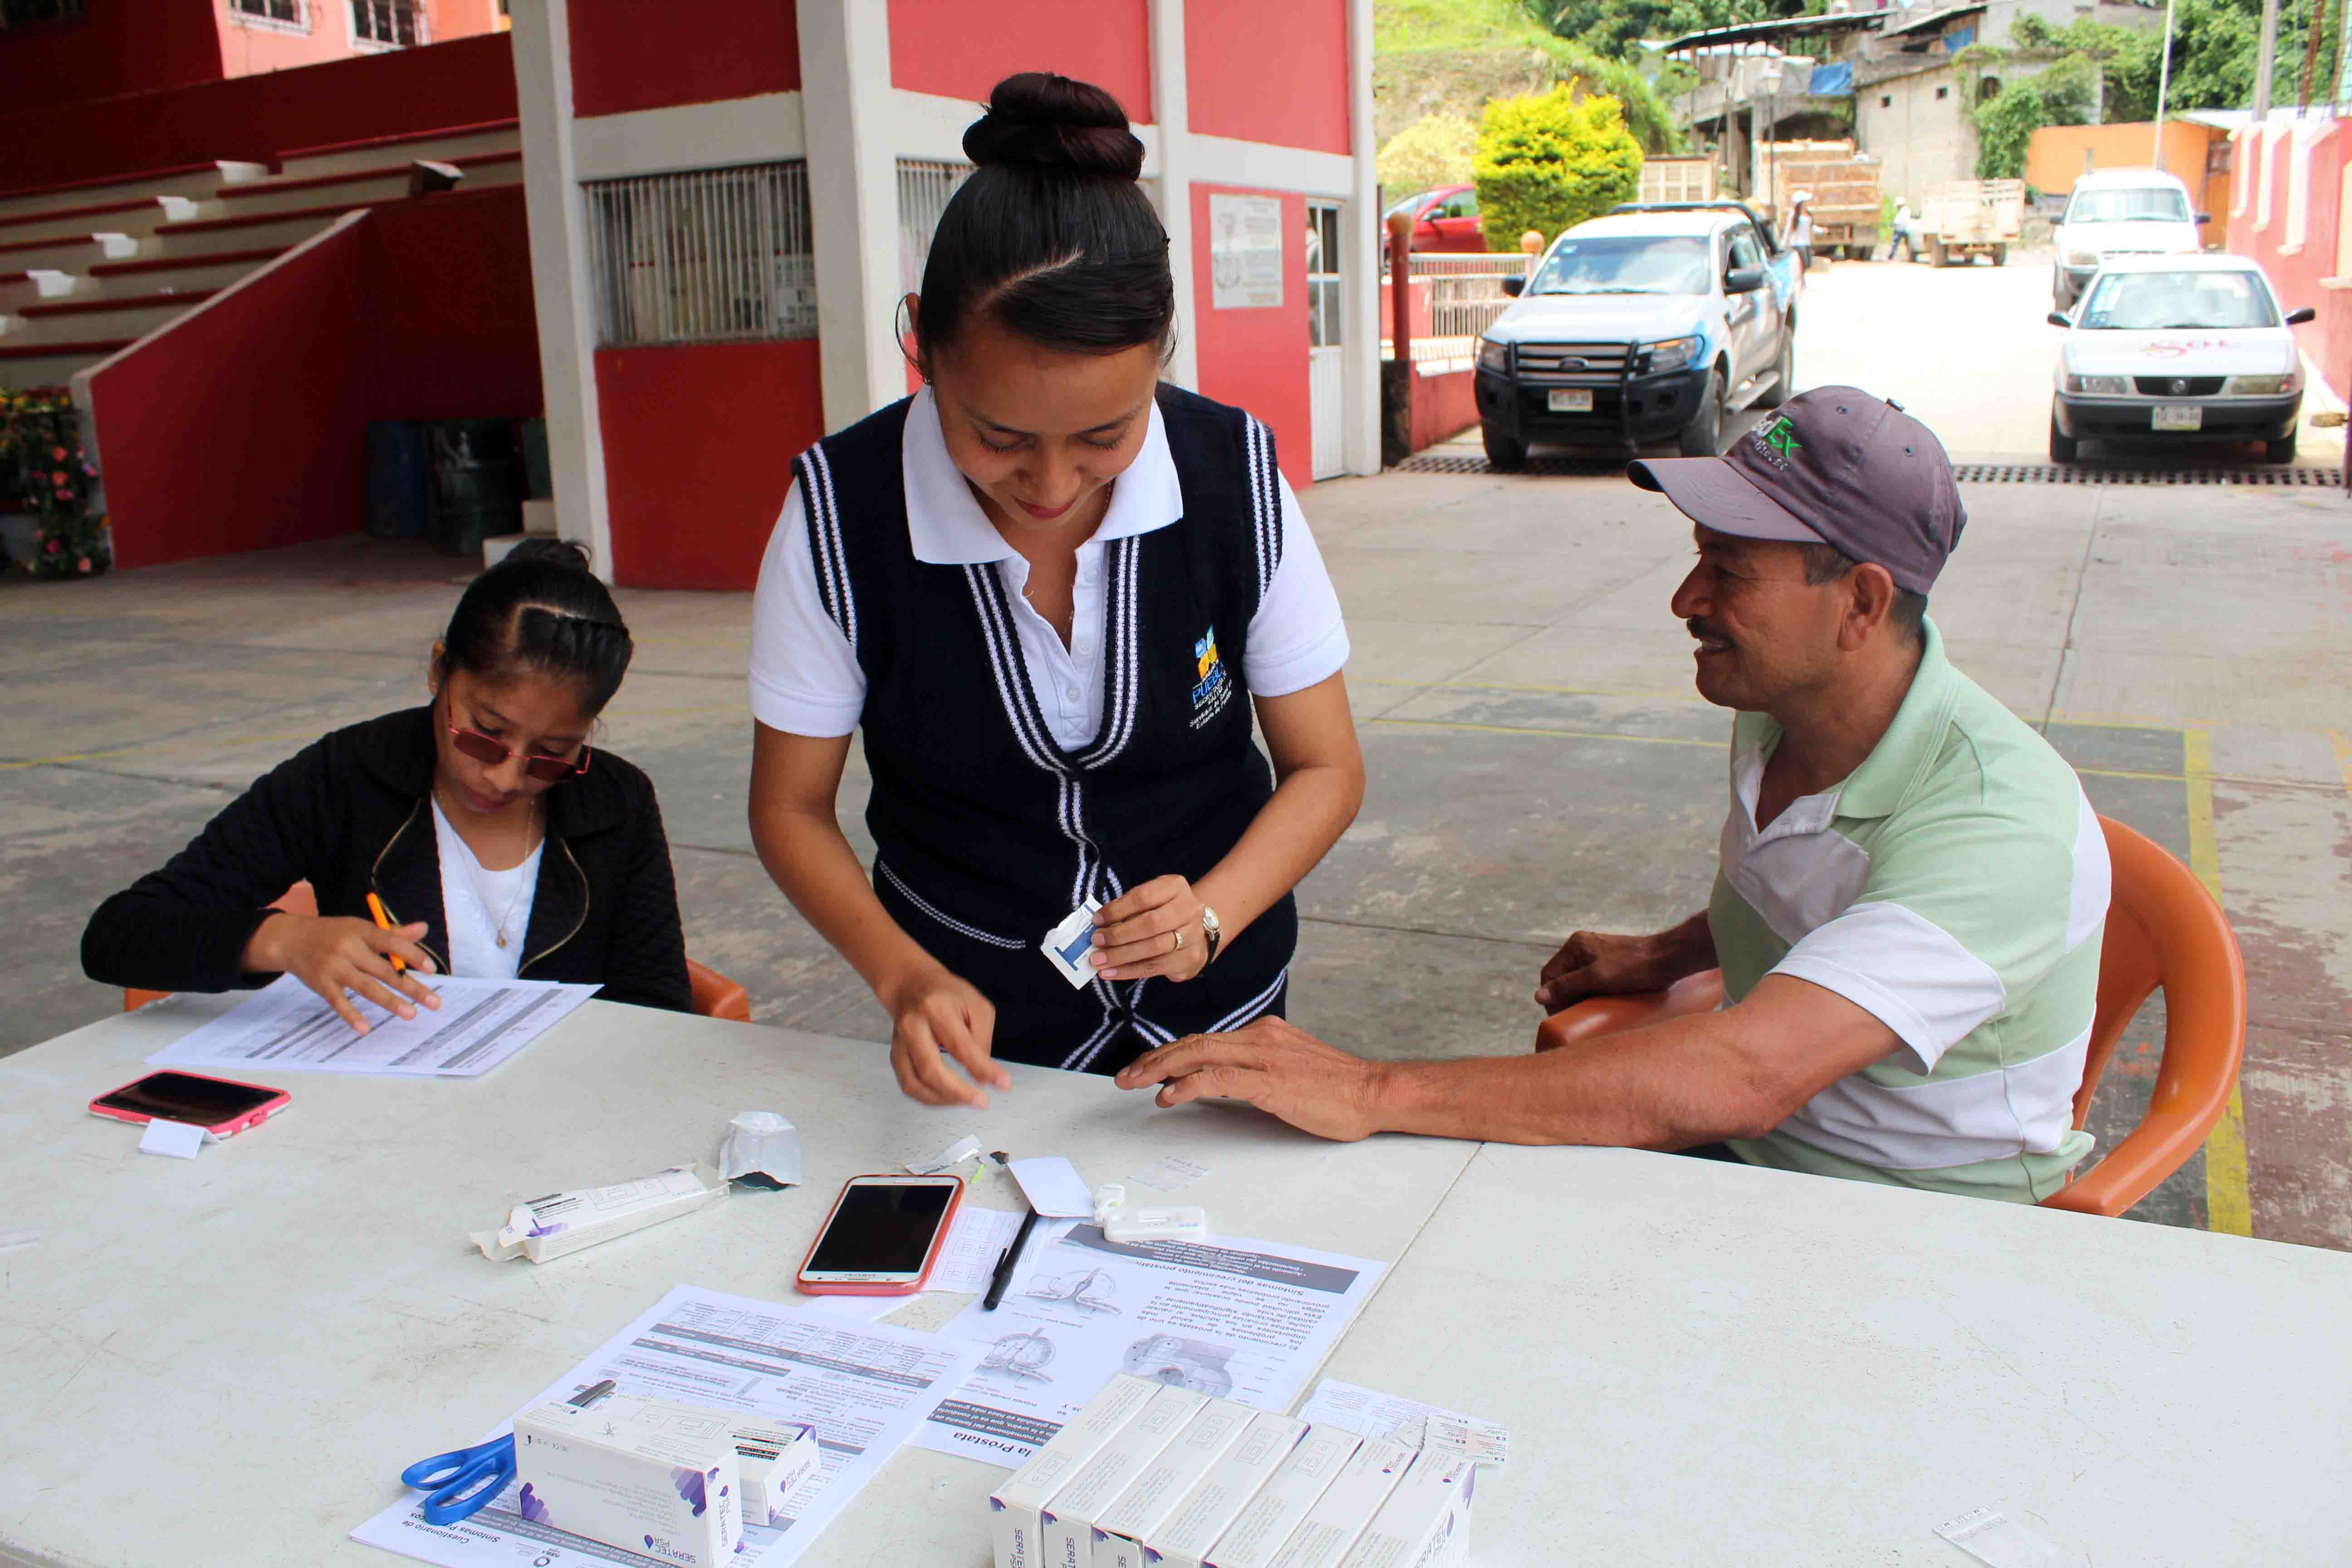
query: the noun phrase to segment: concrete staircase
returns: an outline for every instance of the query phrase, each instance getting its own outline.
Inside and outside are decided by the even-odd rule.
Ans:
[[[326,227],[347,211],[405,198],[415,161],[453,165],[465,176],[460,189],[520,183],[522,174],[519,132],[510,121],[287,152],[278,158],[278,174],[257,163],[213,163],[0,195],[0,388],[61,385],[76,373],[121,351]]]

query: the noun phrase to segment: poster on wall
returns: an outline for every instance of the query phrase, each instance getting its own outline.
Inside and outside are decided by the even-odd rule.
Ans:
[[[1211,262],[1213,309],[1279,308],[1285,300],[1282,268],[1282,203],[1280,198],[1212,194],[1209,198]]]

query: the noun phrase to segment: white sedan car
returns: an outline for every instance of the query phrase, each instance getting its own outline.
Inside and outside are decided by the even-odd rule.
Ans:
[[[2067,328],[2055,373],[2049,444],[2053,461],[2072,462],[2083,440],[2161,444],[2261,442],[2270,463],[2293,461],[2302,393],[2302,367],[2293,327],[2315,318],[2309,308],[2284,313],[2267,278],[2252,260],[2226,255],[2113,257],[2093,277],[2074,313],[2050,312],[2051,323]]]

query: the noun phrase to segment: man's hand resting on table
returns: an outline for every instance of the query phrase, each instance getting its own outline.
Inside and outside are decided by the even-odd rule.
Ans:
[[[1156,1101],[1162,1108],[1218,1097],[1244,1101],[1304,1131],[1335,1141],[1353,1142],[1381,1131],[1376,1116],[1384,1068],[1324,1043],[1282,1018],[1262,1017],[1233,1033],[1189,1037],[1143,1055],[1116,1076],[1120,1088],[1131,1089],[1161,1084]]]

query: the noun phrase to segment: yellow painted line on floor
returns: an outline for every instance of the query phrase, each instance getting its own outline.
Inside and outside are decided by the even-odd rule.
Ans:
[[[2250,1184],[2242,1089],[2234,1084],[2226,1108],[2209,1136],[2204,1150],[2210,1231],[2252,1237]],[[2210,732],[2200,728],[2182,731],[2190,868],[2218,903],[2224,903],[2214,820]]]
[[[1450,721],[1395,719],[1383,717],[1364,721],[1370,724],[1418,729],[1452,730],[1598,741],[1665,744],[1723,750],[1725,740],[1572,731],[1538,727],[1513,726]]]

